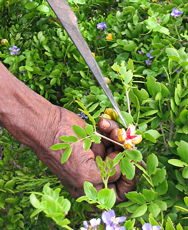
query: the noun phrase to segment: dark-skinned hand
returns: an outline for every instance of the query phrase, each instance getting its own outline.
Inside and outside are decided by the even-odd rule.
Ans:
[[[1,62],[0,65],[0,124],[8,130],[16,139],[32,148],[41,161],[59,178],[62,183],[68,190],[72,196],[76,198],[82,195],[84,195],[83,186],[84,181],[90,181],[98,191],[99,190],[104,187],[102,181],[95,159],[98,154],[104,159],[108,155],[113,158],[117,155],[120,150],[119,146],[113,144],[105,140],[102,140],[101,144],[93,144],[91,149],[85,151],[83,147],[83,142],[79,142],[73,146],[73,149],[70,157],[66,163],[62,165],[61,162],[61,158],[64,151],[62,150],[54,151],[50,149],[51,146],[60,142],[59,137],[67,135],[65,136],[75,135],[72,128],[73,125],[78,125],[85,129],[86,122],[77,115],[63,108],[60,108],[54,105],[30,89],[9,72]],[[116,191],[117,203],[124,201],[125,197],[124,193],[131,191],[135,187],[136,181],[136,177],[131,181],[122,176],[118,167],[117,168],[117,173],[109,182],[109,188],[112,188]],[[116,122],[106,119],[100,119],[98,125],[100,132],[109,137],[117,141],[117,134],[118,126]]]

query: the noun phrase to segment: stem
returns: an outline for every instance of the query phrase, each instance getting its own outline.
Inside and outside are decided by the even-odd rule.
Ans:
[[[129,91],[126,91],[126,95],[128,108],[128,112],[131,116],[130,104],[129,95]]]
[[[107,137],[102,135],[99,133],[95,131],[94,133],[99,136],[105,139],[114,143],[115,144],[119,145],[123,148],[125,149],[124,145],[111,139]]]

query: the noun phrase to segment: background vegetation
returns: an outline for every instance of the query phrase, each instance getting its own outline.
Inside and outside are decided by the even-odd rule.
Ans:
[[[117,214],[128,218],[125,224],[127,230],[136,228],[140,229],[144,222],[162,226],[163,229],[188,229],[187,215],[188,211],[188,179],[188,97],[188,58],[187,51],[188,45],[187,24],[188,0],[151,1],[147,0],[121,0],[117,1],[109,0],[69,0],[68,2],[76,14],[80,30],[91,50],[94,54],[104,76],[111,80],[109,86],[121,110],[129,114],[129,122],[136,124],[138,133],[143,135],[143,140],[139,145],[139,149],[146,164],[146,170],[140,173],[136,190],[127,194],[128,201],[113,207]],[[0,59],[14,75],[32,89],[53,103],[68,109],[76,113],[80,113],[78,104],[74,101],[79,97],[96,121],[106,108],[111,107],[110,102],[96,82],[79,53],[58,21],[46,1],[40,0],[0,0],[0,10],[1,14],[0,23]],[[48,219],[42,211],[39,215],[33,215],[34,208],[30,201],[30,192],[37,192],[44,195],[47,182],[54,191],[58,188],[61,196],[70,201],[71,207],[66,217],[71,221],[70,228],[79,229],[83,221],[100,217],[102,212],[94,206],[83,202],[79,203],[74,200],[51,172],[38,160],[30,149],[17,142],[7,131],[0,128],[0,229],[7,229],[65,229],[49,217]],[[97,24],[106,22],[106,28],[98,29]],[[171,14],[174,8],[180,10],[181,14],[175,15]],[[12,53],[9,49],[14,46]]]

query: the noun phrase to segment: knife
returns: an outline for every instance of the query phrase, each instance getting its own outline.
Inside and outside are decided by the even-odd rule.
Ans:
[[[126,123],[116,102],[107,84],[95,59],[92,54],[92,53],[82,35],[78,27],[77,19],[76,16],[71,8],[66,1],[67,0],[47,0],[52,9],[61,23],[71,39],[83,58],[93,74],[96,79],[100,85],[110,101],[112,105],[118,114],[124,125],[127,129],[127,127]]]

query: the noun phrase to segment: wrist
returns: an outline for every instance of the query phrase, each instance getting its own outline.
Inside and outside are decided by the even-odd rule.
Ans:
[[[53,143],[53,137],[55,136],[58,125],[60,118],[60,108],[53,105],[41,96],[34,92],[25,85],[15,77],[6,69],[2,63],[0,63],[0,115],[0,122],[16,139],[32,148],[36,152],[40,154],[41,150],[47,150]]]

